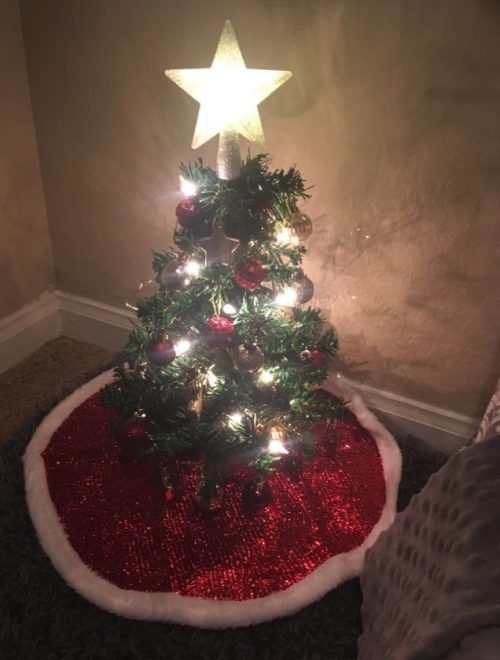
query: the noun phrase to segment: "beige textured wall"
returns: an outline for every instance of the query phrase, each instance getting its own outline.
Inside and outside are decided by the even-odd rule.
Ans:
[[[53,285],[52,256],[44,202],[24,54],[20,16],[17,0],[0,0],[0,318],[12,313]]]
[[[119,305],[149,271],[150,249],[168,246],[173,228],[178,162],[200,155],[214,164],[216,140],[195,154],[189,149],[198,105],[162,75],[165,68],[209,66],[224,19],[231,17],[249,66],[292,69],[295,77],[261,107],[269,148],[278,167],[296,163],[314,188],[314,198],[306,207],[316,222],[306,266],[317,285],[317,300],[339,331],[345,372],[370,384],[469,414],[480,414],[499,371],[500,175],[500,8],[496,0],[324,0],[233,0],[229,2],[137,0],[23,0],[22,5],[37,130],[60,289]]]

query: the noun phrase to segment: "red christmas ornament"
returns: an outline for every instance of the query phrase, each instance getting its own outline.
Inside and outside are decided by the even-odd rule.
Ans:
[[[267,270],[263,262],[253,257],[246,257],[238,263],[236,270],[235,279],[236,282],[241,288],[252,291],[256,289],[265,279],[267,275]]]
[[[177,205],[176,210],[176,214],[178,221],[181,226],[186,228],[190,227],[199,212],[199,210],[195,200],[190,197],[186,197]]]
[[[122,452],[122,458],[126,461],[138,457],[142,454],[149,448],[151,441],[145,420],[135,416],[122,422],[116,430],[115,436],[118,444]]]
[[[158,366],[164,366],[169,364],[175,359],[176,355],[175,349],[173,344],[169,339],[164,341],[153,341],[148,343],[145,350],[148,360],[152,363]]]
[[[214,316],[207,321],[204,333],[206,343],[212,348],[225,348],[230,343],[232,335],[234,331],[234,326],[231,320],[223,316]]]
[[[210,237],[213,230],[213,209],[201,207],[199,199],[191,197],[187,197],[178,204],[176,210],[177,220],[182,227],[190,230],[196,240]],[[178,236],[178,231],[174,236],[174,241],[183,251],[186,247],[183,238]]]
[[[311,349],[309,352],[310,354],[310,358],[314,366],[320,368],[326,367],[328,363],[328,358],[326,354],[319,350],[315,349]]]

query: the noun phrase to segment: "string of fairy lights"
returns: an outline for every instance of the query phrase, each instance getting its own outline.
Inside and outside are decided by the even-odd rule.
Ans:
[[[267,303],[278,310],[280,314],[307,300],[300,300],[300,285],[288,285],[275,292],[274,299]],[[182,287],[187,287],[203,274],[203,270],[206,264],[190,256],[176,265],[175,272]],[[288,453],[284,431],[280,425],[269,426],[267,452],[276,458]],[[290,246],[295,247],[299,245],[300,239],[294,232],[292,228],[282,224],[274,234],[274,242],[278,247]],[[228,427],[235,430],[253,416],[253,411],[245,409],[232,411],[225,416]],[[172,352],[177,357],[188,354],[193,348],[197,340],[185,335],[173,342]],[[274,369],[258,365],[255,376],[257,384],[262,387],[271,386],[276,380]],[[138,309],[136,298],[142,296],[147,297],[152,287],[158,289],[158,279],[141,283],[132,300],[127,302],[126,306],[134,311]],[[180,176],[180,191],[185,199],[198,196],[199,188],[197,183]],[[214,373],[214,364],[206,370],[203,379],[205,388],[218,388],[223,382],[223,377]],[[222,305],[221,312],[228,317],[236,317],[240,311],[239,307],[231,302],[226,302]],[[312,298],[312,291],[308,294],[307,299]]]
[[[305,249],[301,244],[312,232],[312,221],[297,208],[297,200],[310,197],[297,168],[269,171],[269,158],[263,153],[242,163],[239,144],[239,134],[265,148],[264,134],[257,105],[292,76],[291,71],[247,69],[230,20],[226,21],[210,69],[168,69],[166,75],[201,104],[192,146],[196,149],[218,133],[217,173],[199,162],[181,166],[180,188],[183,198],[176,207],[175,249],[154,253],[153,266],[156,277],[140,284],[138,291],[126,306],[136,312],[140,323],[125,349],[129,367],[118,372],[122,378],[118,388],[108,390],[109,402],[125,415],[137,410],[137,405],[146,410],[150,428],[135,429],[132,422],[124,428],[144,432],[157,450],[175,455],[176,447],[202,441],[208,465],[209,454],[226,451],[263,452],[249,464],[264,473],[270,463],[307,446],[311,425],[328,416],[336,406],[323,400],[318,390],[325,377],[328,361],[337,351],[337,338],[332,328],[326,328],[318,308],[298,309],[314,296],[314,285],[300,267]],[[209,501],[215,492],[203,493],[204,483],[200,483],[201,500]],[[161,475],[169,494],[167,467]]]

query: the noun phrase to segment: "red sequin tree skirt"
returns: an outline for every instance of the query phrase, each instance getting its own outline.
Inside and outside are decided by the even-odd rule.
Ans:
[[[197,483],[196,462],[184,461],[175,465],[175,499],[166,503],[156,459],[150,458],[124,465],[113,433],[117,414],[100,405],[100,395],[96,392],[77,405],[36,452],[44,468],[47,493],[69,546],[72,556],[103,584],[112,585],[115,592],[127,595],[142,593],[156,604],[159,596],[176,596],[196,608],[201,600],[237,605],[250,601],[257,603],[286,593],[308,578],[335,558],[345,559],[360,549],[380,521],[387,504],[387,484],[381,452],[372,434],[352,414],[321,441],[312,460],[305,462],[299,476],[280,468],[268,481],[274,498],[267,506],[251,511],[242,503],[242,487],[253,474],[241,468],[230,475],[224,486],[224,498],[221,508],[210,512],[200,511],[194,500]],[[31,513],[44,546],[44,524],[28,497]],[[46,547],[48,553],[69,582],[82,591],[51,551]],[[116,607],[115,598],[110,609],[131,616],[142,616]],[[143,618],[177,618],[152,614],[148,609]],[[83,593],[105,607],[94,594]],[[216,615],[217,622],[206,625],[224,625]]]

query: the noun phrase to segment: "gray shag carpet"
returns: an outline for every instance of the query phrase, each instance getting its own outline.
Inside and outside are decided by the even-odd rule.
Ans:
[[[22,455],[38,423],[53,406],[77,387],[113,364],[114,355],[97,347],[66,338],[59,338],[48,343],[22,364],[0,376],[0,395],[2,402],[2,418],[0,422],[0,519],[0,657],[4,660],[106,659],[177,660],[286,660],[344,660],[356,658],[357,638],[361,631],[360,607],[362,598],[358,579],[350,580],[294,616],[251,627],[218,631],[206,631],[178,625],[127,620],[104,611],[81,598],[65,584],[41,549],[31,523],[25,503],[22,467]],[[414,438],[407,438],[400,441],[403,458],[403,471],[398,503],[399,511],[406,507],[412,495],[420,490],[433,472],[440,468],[447,457],[431,451]]]

